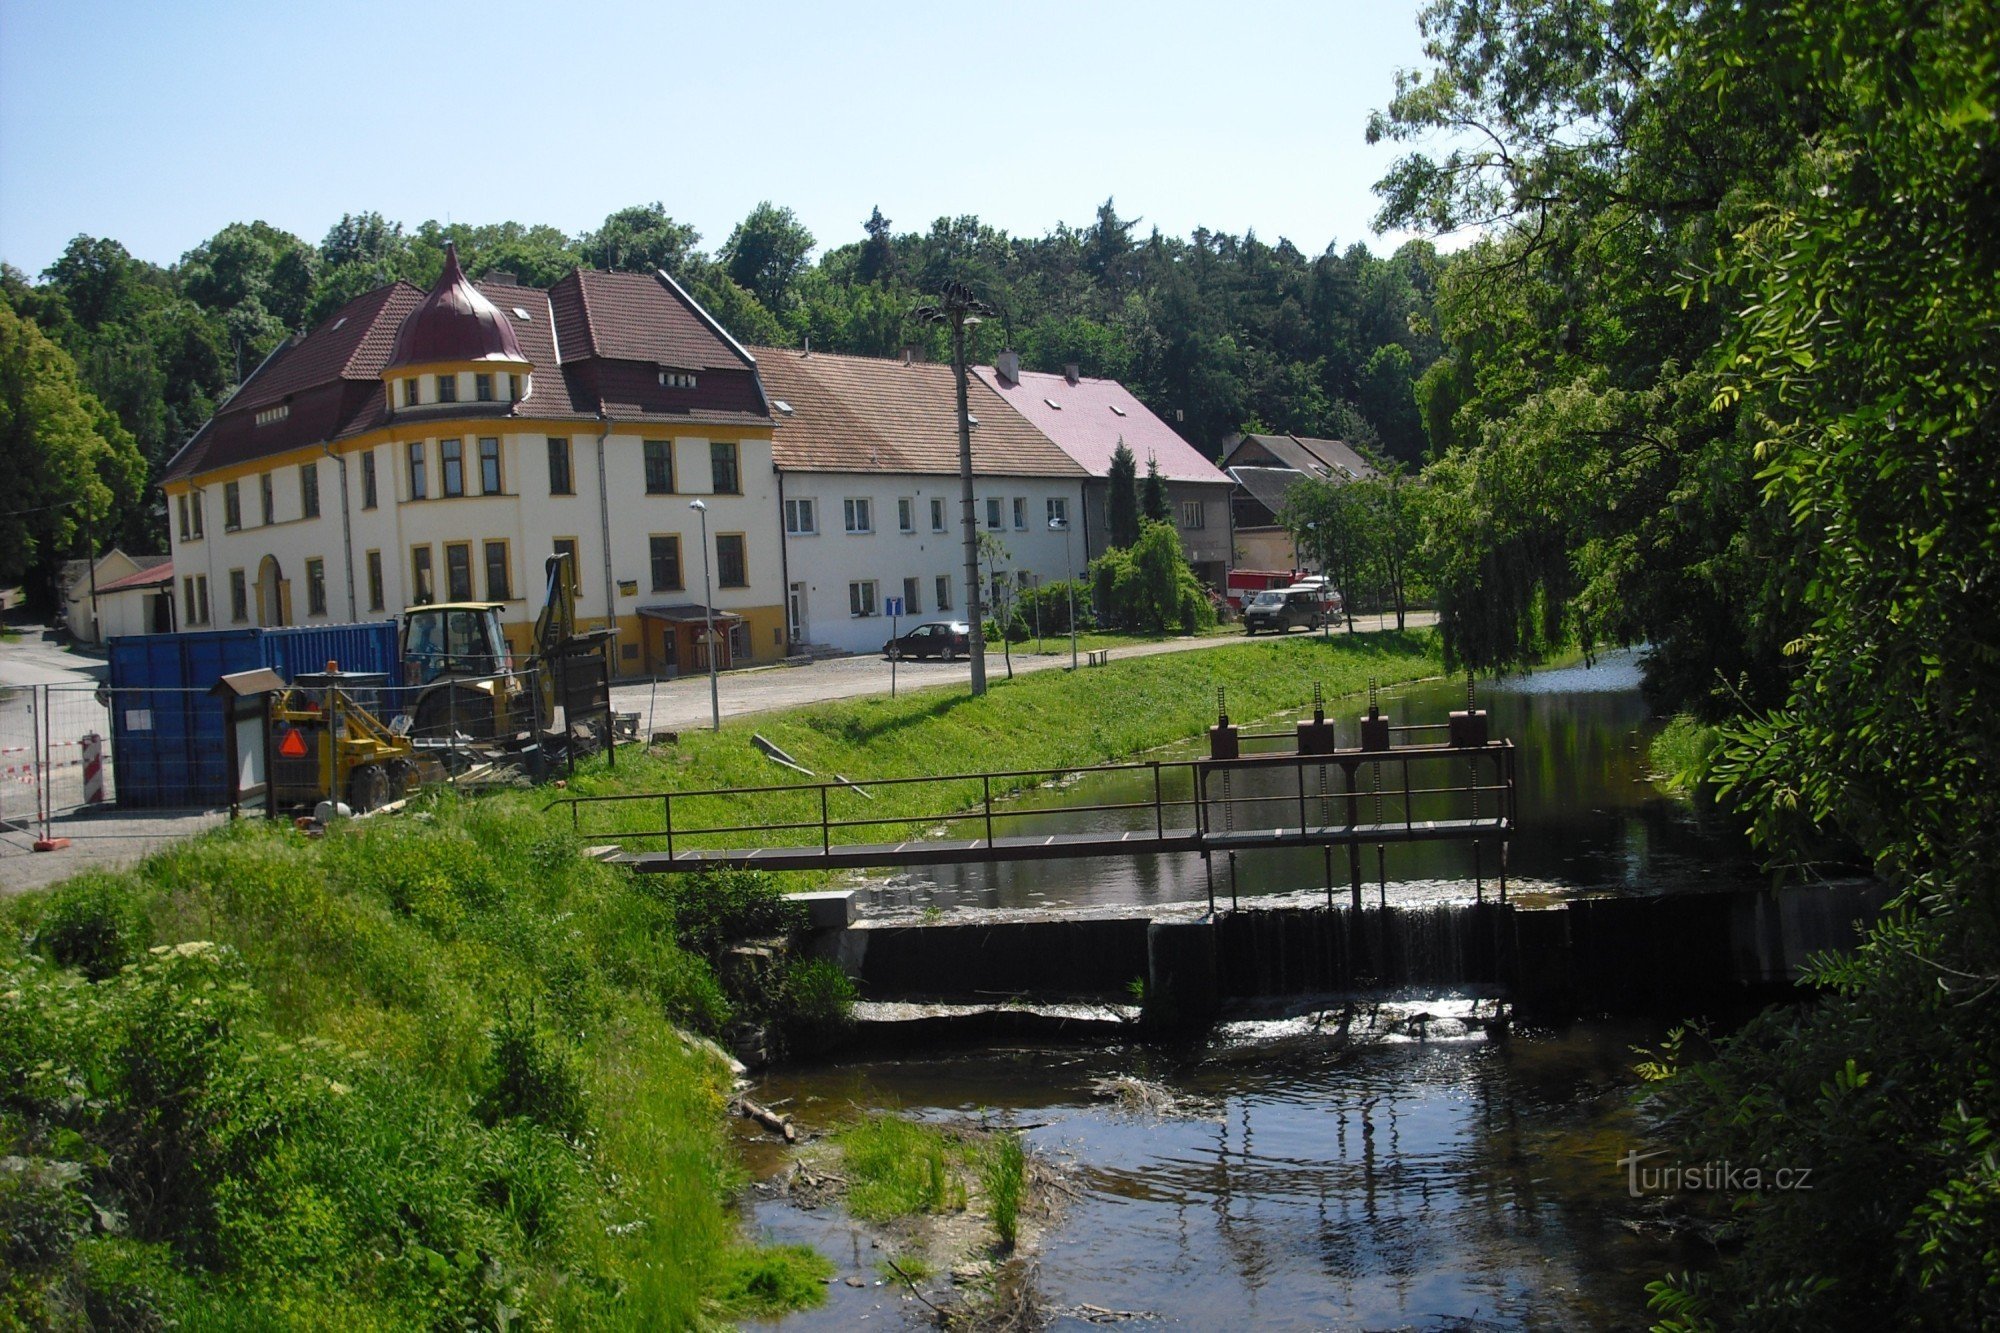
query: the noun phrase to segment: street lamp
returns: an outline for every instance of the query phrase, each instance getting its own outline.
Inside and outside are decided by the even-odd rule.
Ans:
[[[1077,669],[1077,632],[1075,612],[1075,579],[1071,558],[1070,531],[1066,516],[1058,516],[1048,519],[1049,530],[1059,531],[1063,534],[1065,545],[1065,580],[1068,586],[1069,622],[1072,657],[1072,670]]]
[[[710,569],[711,561],[706,531],[706,519],[707,507],[704,501],[697,499],[690,503],[690,508],[700,515],[700,525],[704,572],[704,600],[705,646],[711,691],[712,730],[720,732],[719,691],[717,672]]]

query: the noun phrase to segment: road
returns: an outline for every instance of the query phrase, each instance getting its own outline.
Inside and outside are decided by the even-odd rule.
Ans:
[[[726,719],[827,701],[890,693],[891,665],[878,654],[824,660],[809,666],[753,668],[723,673],[718,678],[720,713]],[[638,714],[643,735],[655,730],[678,731],[708,726],[711,720],[709,681],[706,676],[689,676],[657,682],[615,685],[611,693],[615,711]],[[897,689],[912,689],[969,679],[969,662],[903,661],[896,669]],[[1179,638],[1110,649],[1112,660],[1205,649],[1242,642],[1241,635],[1217,637]],[[1047,653],[1039,656],[1015,648],[1015,674],[1070,667],[1066,641],[1046,639]],[[1356,630],[1367,632],[1394,627],[1394,616],[1357,616]],[[989,679],[1003,678],[1006,668],[1001,655],[989,646],[987,666]],[[1406,620],[1411,629],[1435,625],[1435,612],[1412,612]]]

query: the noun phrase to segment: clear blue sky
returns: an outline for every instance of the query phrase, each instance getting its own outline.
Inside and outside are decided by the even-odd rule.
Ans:
[[[38,274],[78,232],[116,238],[139,256],[165,265],[228,223],[261,218],[317,243],[342,213],[375,210],[396,221],[545,222],[574,235],[625,205],[659,200],[713,249],[760,199],[792,207],[824,246],[852,240],[876,204],[901,232],[965,212],[1019,235],[1086,223],[1102,199],[1172,235],[1199,227],[1288,238],[1308,252],[1360,240],[1383,252],[1403,238],[1372,235],[1373,185],[1392,156],[1363,142],[1366,113],[1388,101],[1395,69],[1420,63],[1415,0],[1194,3],[704,3],[580,0],[560,4],[182,3],[0,0],[0,259]]]

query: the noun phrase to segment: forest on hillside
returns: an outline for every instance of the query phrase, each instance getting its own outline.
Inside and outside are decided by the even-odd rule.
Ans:
[[[976,330],[971,353],[983,363],[1011,343],[1029,369],[1057,370],[1074,361],[1087,374],[1120,379],[1210,455],[1235,430],[1266,429],[1345,439],[1414,464],[1425,450],[1415,386],[1443,351],[1431,323],[1441,261],[1431,244],[1416,241],[1383,258],[1361,243],[1311,256],[1290,243],[1198,230],[1186,239],[1143,231],[1106,199],[1089,225],[1018,238],[963,215],[900,234],[877,210],[844,242],[816,239],[788,208],[762,202],[713,250],[658,202],[621,209],[580,235],[524,223],[402,225],[371,211],[342,216],[316,244],[259,221],[229,225],[164,268],[131,255],[116,239],[78,235],[40,276],[0,266],[7,304],[73,359],[80,386],[111,411],[151,476],[282,340],[310,329],[355,295],[398,279],[427,287],[439,274],[447,241],[474,278],[498,270],[544,287],[576,267],[671,272],[742,342],[889,356],[912,344],[942,358],[943,332],[910,316],[945,280],[963,281],[1001,313]],[[131,551],[163,549],[166,532],[157,497],[143,484],[121,484],[105,534]]]

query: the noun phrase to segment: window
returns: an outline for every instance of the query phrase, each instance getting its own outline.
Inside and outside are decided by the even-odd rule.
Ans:
[[[1202,500],[1186,500],[1181,503],[1181,525],[1185,528],[1198,530],[1205,528],[1205,506]]]
[[[229,572],[229,578],[232,620],[237,623],[247,622],[248,616],[247,581],[245,571],[241,569],[234,569]]]
[[[409,493],[412,500],[421,500],[427,498],[427,486],[425,466],[425,446],[420,440],[408,444]]]
[[[445,439],[440,441],[440,460],[441,494],[446,497],[464,496],[464,482],[462,441],[458,439]]]
[[[786,531],[789,535],[813,535],[817,534],[815,500],[807,499],[787,499],[784,504]]]
[[[738,463],[738,452],[736,443],[728,441],[715,441],[710,443],[710,448],[713,491],[718,494],[739,494],[741,490]]]
[[[200,623],[206,625],[210,623],[210,609],[208,580],[206,575],[196,575],[196,605]]]
[[[1015,530],[1022,531],[1027,528],[1027,499],[1023,497],[1014,497],[1012,504],[1012,525]]]
[[[493,376],[489,373],[474,373],[475,401],[487,402],[493,400]]]
[[[985,502],[986,508],[986,527],[990,530],[999,531],[1002,527],[1002,500],[998,497],[988,497]]]
[[[549,493],[553,495],[574,495],[569,439],[560,437],[548,437],[547,445]]]
[[[849,582],[851,616],[856,617],[867,617],[876,615],[877,597],[877,583],[871,580]]]
[[[361,455],[360,464],[363,497],[362,506],[364,510],[372,510],[378,507],[378,492],[375,454],[371,450]]]
[[[413,407],[420,404],[419,380],[415,378],[408,378],[403,380],[404,398],[404,405]]]
[[[1046,511],[1047,519],[1051,527],[1066,528],[1068,523],[1066,497],[1050,497],[1046,502]]]
[[[190,540],[189,507],[188,497],[184,494],[177,498],[178,534],[182,541]]]
[[[670,494],[674,492],[674,482],[672,444],[671,440],[647,440],[643,443],[646,489],[649,494]]]
[[[325,572],[323,559],[313,558],[305,561],[308,599],[308,614],[314,616],[323,616],[327,613]]]
[[[848,497],[843,500],[845,531],[849,533],[867,533],[872,531],[872,512],[870,499],[863,497]]]
[[[582,600],[582,584],[578,543],[574,537],[555,537],[552,542],[552,552],[559,555],[566,555],[569,559],[569,575],[576,588],[576,598]]]
[[[496,495],[502,493],[500,442],[496,437],[481,437],[478,442],[481,485],[481,495]]]
[[[512,599],[509,572],[508,546],[505,541],[486,541],[483,548],[486,582],[486,593],[488,601],[506,601]]]
[[[921,614],[920,577],[906,577],[903,581],[903,591],[904,613],[913,616]]]
[[[470,601],[473,596],[471,568],[471,547],[469,543],[446,543],[445,548],[447,571],[447,591],[446,600],[454,602]]]
[[[370,611],[383,611],[385,601],[383,566],[380,550],[369,550],[365,557],[369,607]]]
[[[317,464],[313,462],[300,465],[301,514],[306,518],[316,518],[320,516],[320,509]]]
[[[274,482],[271,473],[264,473],[259,476],[260,487],[261,521],[263,525],[272,525],[275,521]]]
[[[516,373],[508,375],[509,395],[509,401],[518,401],[522,398],[521,389],[521,376]]]
[[[716,539],[716,569],[718,586],[722,588],[740,588],[748,586],[745,541],[743,534],[717,534]]]
[[[190,504],[192,516],[192,533],[194,538],[201,539],[204,535],[204,526],[205,492],[198,490],[190,492]]]
[[[242,527],[242,517],[240,491],[240,483],[231,480],[224,485],[224,514],[226,531],[237,531]]]
[[[930,504],[931,532],[936,533],[943,533],[947,530],[946,523],[946,501],[942,498],[932,498]]]
[[[935,579],[935,609],[940,612],[951,610],[951,581],[949,575],[938,575]]]
[[[432,552],[430,546],[412,547],[412,603],[422,605],[435,601],[433,575]]]
[[[189,626],[197,625],[201,622],[197,619],[195,603],[195,581],[193,576],[185,576],[183,580],[183,624]]]
[[[907,497],[897,499],[898,525],[898,531],[905,533],[913,533],[915,529],[915,517],[914,500]]]
[[[457,401],[457,373],[450,373],[437,375],[438,403],[451,403]]]
[[[653,591],[678,591],[684,588],[680,551],[680,537],[673,535],[654,535],[649,538]]]

